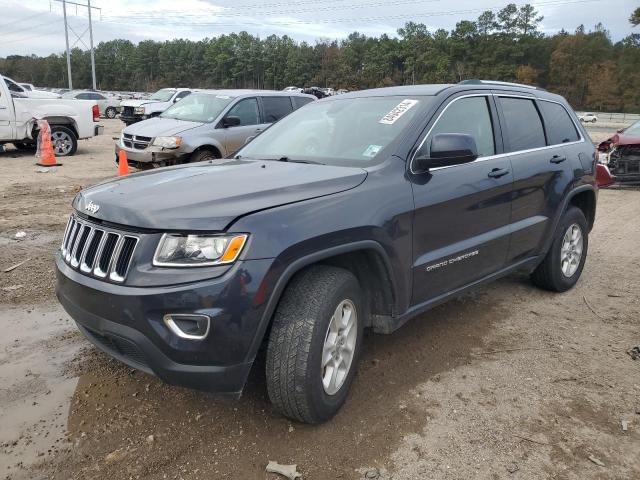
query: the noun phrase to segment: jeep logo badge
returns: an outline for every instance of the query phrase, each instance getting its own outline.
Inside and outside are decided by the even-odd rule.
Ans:
[[[91,201],[90,201],[88,205],[85,206],[85,210],[90,212],[94,214],[100,209],[99,205],[95,204]]]

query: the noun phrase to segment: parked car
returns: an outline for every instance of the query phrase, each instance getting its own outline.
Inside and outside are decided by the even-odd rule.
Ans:
[[[596,208],[595,148],[564,98],[529,86],[467,80],[461,84],[406,86],[354,92],[311,103],[280,120],[225,162],[205,162],[136,174],[81,190],[72,202],[74,210],[56,258],[58,298],[90,342],[131,367],[154,373],[167,382],[239,397],[258,351],[265,346],[267,392],[276,408],[294,420],[313,423],[329,420],[345,401],[354,379],[363,342],[363,328],[388,334],[430,308],[482,284],[518,270],[530,272],[534,285],[559,293],[574,287],[583,270]]]
[[[96,102],[99,108],[100,115],[110,119],[114,119],[121,109],[120,104],[121,103],[117,98],[108,96],[98,92],[90,91],[75,90],[64,94],[61,98],[81,100],[91,100]]]
[[[158,116],[126,127],[122,132],[120,140],[115,147],[117,162],[120,150],[125,150],[130,163],[139,168],[194,162],[225,157],[234,153],[250,138],[254,137],[270,125],[307,103],[316,100],[312,96],[295,93],[258,90],[203,90],[190,95],[180,102],[170,107]]]
[[[328,96],[324,91],[323,89],[313,86],[315,87],[307,87],[303,89],[303,93],[314,96],[318,99],[320,99],[324,98]]]
[[[617,183],[640,184],[640,121],[637,121],[627,128],[619,130],[616,134],[598,145],[601,160],[607,167]]]
[[[290,86],[283,89],[284,92],[289,92],[302,93],[303,89],[298,87],[292,86]]]
[[[137,122],[160,115],[164,111],[172,105],[192,93],[195,90],[186,88],[166,88],[158,91],[147,99],[126,100],[121,102],[122,110],[120,118],[127,126]],[[142,95],[138,94],[133,96],[141,97]]]
[[[580,121],[586,123],[596,123],[597,121],[597,116],[593,113],[585,113],[581,115],[580,114],[579,119]]]
[[[41,90],[31,90],[24,87],[8,77],[3,77],[4,81],[11,92],[22,94],[26,97],[31,98],[60,98],[60,95],[55,93]]]
[[[46,119],[50,123],[52,140],[55,154],[61,156],[73,155],[77,151],[78,139],[89,138],[101,134],[104,128],[99,124],[99,111],[95,102],[79,102],[74,100],[38,98],[27,97],[24,92],[15,90],[14,82],[0,75],[0,144],[12,143],[19,149],[34,149],[38,133],[37,126],[37,119]]]

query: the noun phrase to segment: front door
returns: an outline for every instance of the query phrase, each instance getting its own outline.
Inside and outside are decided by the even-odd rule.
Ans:
[[[259,107],[257,98],[248,98],[242,99],[231,108],[226,115],[228,117],[238,117],[240,120],[240,125],[226,128],[225,137],[225,147],[227,155],[231,155],[238,151],[245,143],[250,138],[261,132],[267,126],[261,124]]]
[[[13,103],[12,99],[3,94],[3,90],[0,90],[0,140],[13,140],[13,130],[12,126],[13,118]]]
[[[413,305],[417,305],[454,291],[499,270],[504,267],[509,243],[509,230],[513,176],[510,159],[502,154],[502,145],[493,97],[489,94],[461,95],[448,103],[426,136],[418,152],[427,154],[432,136],[441,133],[461,133],[471,135],[475,140],[479,155],[478,159],[470,163],[432,169],[425,175],[412,175],[415,209],[413,232]]]

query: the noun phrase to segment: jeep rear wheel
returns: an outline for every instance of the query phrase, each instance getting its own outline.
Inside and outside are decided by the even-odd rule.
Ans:
[[[275,313],[267,349],[266,372],[268,393],[273,404],[284,415],[300,422],[319,423],[330,419],[344,403],[355,376],[362,342],[365,315],[361,291],[357,280],[351,272],[337,267],[319,265],[311,267],[296,275],[287,287]]]
[[[588,225],[583,212],[579,208],[571,207],[565,212],[559,224],[551,248],[542,262],[531,275],[532,283],[544,289],[559,292],[563,292],[573,287],[577,282],[583,270],[588,248]]]

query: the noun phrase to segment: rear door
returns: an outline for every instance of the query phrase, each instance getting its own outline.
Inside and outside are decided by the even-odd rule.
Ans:
[[[509,157],[502,155],[502,145],[496,109],[490,92],[478,94],[463,94],[448,102],[440,111],[435,122],[426,135],[418,152],[427,154],[430,141],[436,133],[461,133],[471,135],[475,140],[480,158],[471,163],[431,169],[427,174],[411,175],[415,206],[413,233],[413,304],[417,305],[453,291],[489,275],[504,267],[508,245],[513,175]]]
[[[259,133],[265,127],[261,123],[260,111],[257,97],[242,98],[227,112],[226,117],[238,117],[240,120],[240,125],[226,128],[224,139],[225,148],[228,156],[234,153],[244,145],[248,138],[252,137]]]
[[[512,263],[539,254],[545,239],[550,232],[553,217],[560,206],[573,177],[573,169],[577,167],[577,152],[574,160],[572,151],[568,151],[580,137],[563,105],[553,102],[542,101],[522,94],[507,94],[495,92],[504,136],[505,148],[510,154],[514,175],[514,185],[512,219],[512,233],[507,262]]]
[[[266,126],[276,122],[293,111],[293,105],[290,97],[286,96],[262,96],[261,99],[262,104],[263,122]]]

